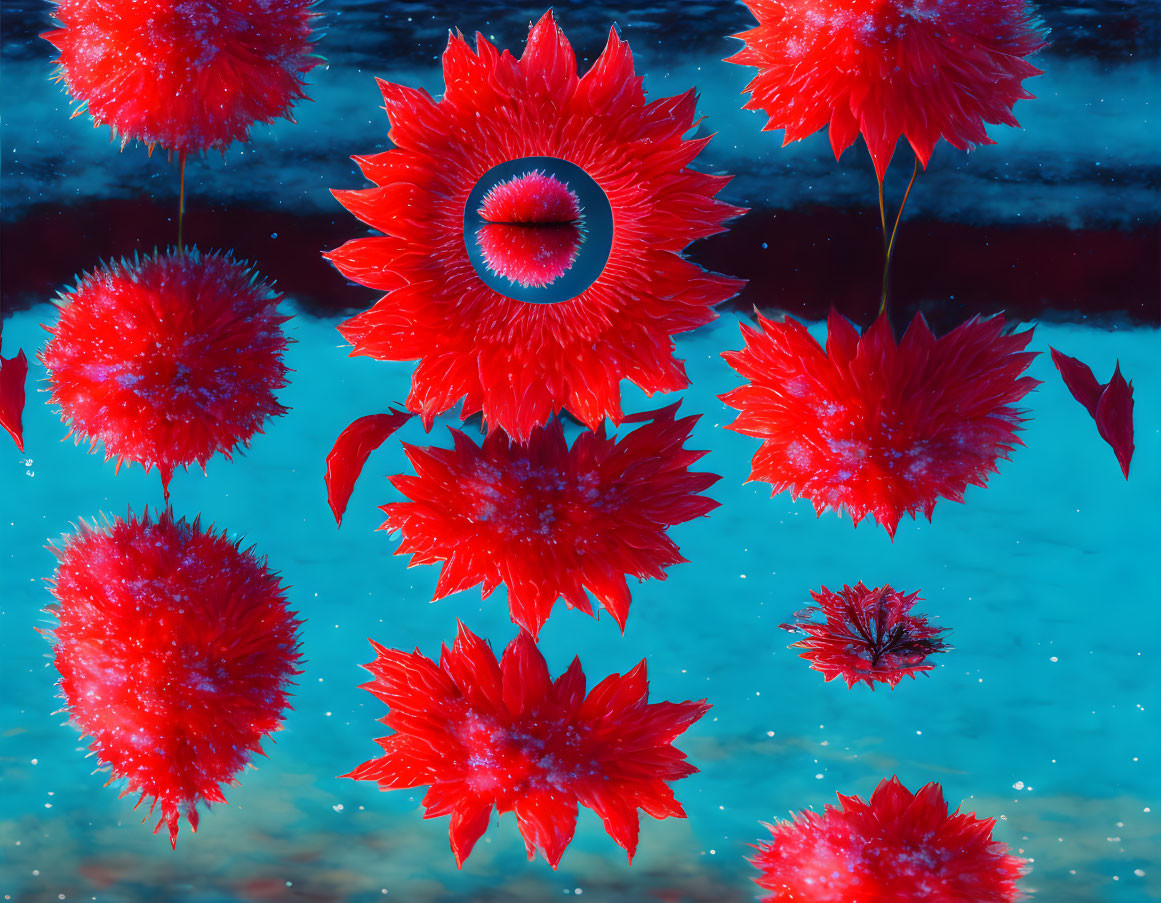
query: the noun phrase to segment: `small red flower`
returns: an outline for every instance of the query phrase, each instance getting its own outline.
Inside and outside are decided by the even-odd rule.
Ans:
[[[174,518],[168,510],[156,519],[129,517],[99,529],[84,524],[54,552],[60,560],[52,586],[59,626],[55,631],[55,663],[69,714],[81,733],[92,737],[90,748],[116,780],[127,781],[123,794],[139,794],[138,804],[151,797],[150,814],[160,805],[161,815],[155,833],[166,823],[174,847],[182,815],[196,832],[199,804],[225,803],[222,790],[261,749],[261,738],[281,728],[288,686],[299,662],[296,621],[277,576],[250,551],[243,551],[223,535]]]
[[[474,53],[462,36],[453,34],[443,58],[446,91],[438,103],[424,91],[380,81],[395,147],[382,154],[355,158],[376,188],[334,192],[341,204],[383,235],[353,240],[326,255],[350,280],[387,293],[375,306],[339,327],[357,354],[384,360],[419,360],[406,406],[430,422],[463,398],[462,416],[482,411],[489,429],[498,427],[520,441],[564,407],[593,429],[607,417],[620,423],[620,382],[628,378],[647,393],[677,391],[689,384],[681,363],[673,358],[673,336],[712,321],[714,306],[738,292],[741,282],[704,271],[681,255],[690,242],[722,231],[724,221],[742,211],[714,199],[729,179],[686,169],[709,140],[683,137],[695,125],[695,93],[647,102],[628,46],[611,31],[607,47],[588,72],[578,78],[573,50],[549,12],[533,27],[520,60],[478,36]],[[611,254],[595,281],[573,298],[544,304],[509,298],[488,286],[474,268],[465,243],[465,208],[473,188],[495,166],[528,157],[551,157],[580,167],[607,197],[613,217]],[[545,286],[557,279],[573,243],[539,243],[531,250],[489,244],[493,270]],[[535,165],[517,183],[496,188],[512,206],[546,213],[563,195]],[[510,258],[534,255],[543,252],[544,266],[515,266]]]
[[[485,598],[501,583],[506,585],[512,621],[537,636],[558,598],[591,616],[590,593],[614,618],[623,631],[631,599],[626,577],[665,579],[665,568],[686,561],[666,532],[669,526],[706,514],[719,504],[698,494],[720,479],[714,474],[690,472],[688,468],[706,453],[684,448],[698,417],[674,418],[677,405],[652,413],[627,417],[625,421],[647,421],[619,440],[606,437],[604,429],[582,433],[569,449],[559,420],[534,431],[527,443],[516,443],[497,430],[479,446],[455,429],[453,449],[405,447],[416,476],[398,475],[391,481],[410,500],[382,506],[388,517],[381,529],[403,533],[397,554],[411,554],[411,565],[444,563],[434,598],[438,599],[481,583]]]
[[[586,695],[586,678],[578,658],[554,681],[530,634],[522,631],[507,647],[499,663],[489,645],[461,625],[452,649],[443,647],[439,665],[420,654],[387,649],[372,642],[378,657],[366,667],[375,678],[363,687],[392,709],[382,722],[395,733],[377,740],[385,754],[361,765],[345,777],[378,782],[382,790],[429,787],[423,801],[426,819],[450,815],[450,844],[459,867],[488,827],[491,811],[515,812],[530,860],[538,848],[554,869],[574,834],[578,803],[598,813],[612,839],[626,850],[631,861],[638,845],[639,809],[655,818],[686,817],[668,784],[697,771],[671,743],[711,707],[705,702],[649,703],[645,660],[624,675],[609,675]]]
[[[1022,86],[1023,80],[1042,72],[1023,59],[1045,47],[1044,33],[1022,0],[745,0],[759,26],[738,35],[747,45],[727,61],[760,70],[746,88],[752,95],[745,108],[764,111],[769,118],[766,129],[785,129],[784,144],[800,140],[827,126],[836,159],[862,133],[881,182],[899,138],[905,136],[924,167],[940,137],[963,151],[974,145],[995,143],[988,138],[984,123],[1019,126],[1011,111],[1017,100],[1033,97]]]
[[[492,188],[484,197],[479,213],[483,220],[493,223],[538,225],[572,223],[577,221],[581,215],[579,200],[566,184],[554,177],[538,170],[500,183]]]
[[[1125,380],[1121,373],[1118,360],[1112,379],[1104,385],[1098,383],[1090,368],[1082,362],[1050,348],[1052,360],[1073,397],[1082,404],[1095,421],[1100,435],[1113,449],[1125,477],[1127,480],[1134,448],[1132,383]]]
[[[22,417],[25,401],[25,383],[28,370],[27,358],[21,349],[13,358],[6,359],[0,356],[0,424],[10,435],[20,451],[24,451]]]
[[[926,658],[949,648],[939,637],[946,629],[931,627],[925,616],[910,613],[919,593],[904,595],[888,586],[871,590],[860,581],[854,588],[845,585],[839,594],[824,587],[817,593],[810,593],[817,605],[796,613],[795,623],[782,625],[783,629],[807,634],[807,638],[794,643],[789,647],[804,650],[800,657],[811,663],[811,668],[822,673],[828,681],[841,676],[851,688],[861,680],[874,690],[877,681],[895,688],[904,676],[930,671],[935,667]],[[820,614],[822,621],[812,620]]]
[[[1006,846],[992,838],[995,821],[957,811],[951,815],[940,784],[929,783],[913,794],[895,778],[881,781],[868,803],[856,796],[839,796],[840,807],[826,806],[823,815],[804,810],[792,821],[769,825],[773,839],[760,845],[752,863],[762,873],[755,883],[774,894],[764,898],[764,903],[1012,903],[1021,896],[1016,883],[1026,871],[1026,861],[1008,854]]]
[[[249,267],[225,255],[186,250],[111,263],[81,277],[77,287],[62,297],[61,317],[40,357],[49,372],[52,397],[78,441],[102,442],[107,457],[158,468],[166,487],[174,469],[196,462],[203,467],[219,451],[228,457],[238,445],[246,446],[268,417],[286,412],[273,394],[287,384],[282,356],[287,343],[281,326],[288,319],[277,312],[280,296]]]
[[[818,515],[829,508],[848,511],[856,525],[869,513],[893,536],[901,516],[922,512],[930,519],[939,496],[961,502],[967,485],[984,486],[998,458],[1006,458],[1016,443],[1022,413],[1013,407],[1039,382],[1022,374],[1036,354],[1024,351],[1033,331],[1004,335],[1004,317],[974,318],[937,340],[918,314],[898,344],[884,314],[860,337],[846,319],[831,311],[825,351],[800,323],[790,318],[779,324],[758,316],[760,331],[742,325],[746,348],[722,355],[749,383],[720,397],[741,413],[729,428],[764,440],[753,460],[750,479],[771,483],[774,494],[785,491],[812,499]]]
[[[583,237],[579,228],[571,223],[535,227],[497,223],[484,223],[477,232],[476,238],[487,265],[492,271],[524,287],[544,287],[552,284],[569,271],[576,261]]]
[[[133,0],[56,0],[55,16],[62,26],[42,35],[60,51],[58,77],[96,124],[108,124],[122,139],[122,146],[131,139],[182,153],[224,148],[234,141],[247,141],[252,123],[290,115],[290,107],[303,96],[302,77],[321,61],[312,54],[310,0],[183,0],[179,2],[137,2]]]

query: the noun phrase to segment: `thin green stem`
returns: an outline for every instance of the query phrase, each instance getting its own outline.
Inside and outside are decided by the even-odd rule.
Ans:
[[[183,232],[185,185],[186,151],[180,151],[179,164],[180,174],[178,232],[177,244],[178,252],[183,252]]]
[[[909,195],[917,176],[919,169],[919,160],[916,156],[912,175],[895,219],[889,239],[886,238],[886,225],[884,216],[882,224],[886,246],[882,284],[881,305],[878,313],[882,314],[887,310],[890,266],[896,235]],[[883,212],[882,197],[882,183],[880,180],[880,211]]]

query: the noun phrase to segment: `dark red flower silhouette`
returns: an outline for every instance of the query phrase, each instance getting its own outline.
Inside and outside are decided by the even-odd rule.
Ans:
[[[385,754],[361,765],[345,777],[378,782],[382,790],[429,787],[423,801],[426,819],[450,815],[450,845],[459,867],[488,827],[491,811],[515,812],[530,860],[538,848],[554,869],[572,838],[579,804],[597,812],[611,838],[633,858],[638,843],[639,809],[655,818],[686,817],[668,784],[697,771],[672,744],[675,739],[709,710],[707,702],[649,703],[645,660],[624,675],[609,675],[586,695],[586,679],[578,658],[554,681],[531,636],[523,630],[507,647],[499,663],[489,645],[461,625],[452,649],[443,647],[439,665],[416,651],[410,654],[374,644],[377,659],[366,667],[375,678],[363,686],[392,709],[382,722],[395,732],[377,741]]]
[[[340,326],[354,353],[384,360],[419,360],[406,406],[430,422],[463,398],[462,416],[482,412],[489,428],[499,428],[520,441],[564,407],[593,429],[607,417],[620,422],[620,382],[627,378],[648,393],[680,390],[688,383],[682,364],[673,358],[673,336],[712,321],[714,305],[735,294],[743,283],[704,271],[681,255],[690,242],[722,231],[724,221],[742,211],[714,199],[729,178],[686,169],[709,140],[684,138],[695,122],[695,93],[647,102],[627,44],[611,31],[607,47],[586,74],[578,78],[573,50],[549,12],[533,27],[520,60],[478,36],[474,53],[461,35],[453,34],[443,58],[446,90],[439,103],[423,91],[381,81],[394,149],[356,160],[376,188],[334,192],[341,204],[383,235],[353,240],[326,255],[349,279],[387,293],[375,306]],[[481,177],[500,163],[532,156],[555,157],[580,167],[608,197],[614,221],[611,255],[597,279],[574,298],[545,305],[517,300],[494,291],[477,275],[464,242],[465,204]]]
[[[688,468],[706,453],[683,448],[698,417],[675,419],[676,405],[648,414],[631,415],[624,420],[645,422],[619,440],[606,437],[604,429],[580,434],[569,449],[559,420],[534,431],[527,443],[516,443],[497,430],[479,446],[455,429],[453,449],[405,447],[416,474],[394,476],[391,481],[410,500],[382,506],[387,518],[381,529],[403,533],[397,554],[411,554],[411,565],[443,563],[435,599],[481,584],[485,598],[502,582],[506,587],[512,621],[537,636],[558,598],[591,616],[590,593],[624,629],[631,599],[626,577],[665,579],[665,568],[685,560],[666,532],[668,527],[708,513],[719,504],[698,494],[720,479],[714,474],[690,472]]]
[[[794,643],[789,647],[804,650],[800,657],[811,663],[811,668],[822,673],[828,681],[841,676],[851,688],[861,680],[873,689],[878,681],[895,688],[904,676],[930,671],[935,667],[926,658],[949,648],[939,636],[946,630],[930,626],[925,616],[910,613],[919,593],[904,595],[887,586],[870,590],[860,581],[855,587],[844,586],[839,594],[824,587],[817,593],[810,593],[817,605],[798,612],[794,623],[782,625],[783,629],[807,634],[807,638]]]
[[[347,426],[337,439],[327,458],[327,467],[325,477],[329,504],[337,524],[341,528],[342,518],[357,480],[368,458],[385,440],[411,418],[410,414],[390,409],[390,413],[369,415],[359,418]]]
[[[124,144],[133,139],[185,154],[248,140],[250,125],[290,115],[290,109],[303,95],[302,79],[321,60],[312,54],[311,27],[313,0],[183,0],[179,2],[136,2],[132,0],[55,0],[55,17],[62,26],[42,35],[60,51],[57,75],[84,110],[91,114],[96,124],[108,124]]]
[[[1124,379],[1117,363],[1111,380],[1106,384],[1099,384],[1089,367],[1082,362],[1050,348],[1052,360],[1073,397],[1082,404],[1096,423],[1099,435],[1113,448],[1125,478],[1128,479],[1131,460],[1134,451],[1133,410],[1134,406],[1132,384]]]
[[[893,537],[901,515],[925,514],[929,520],[939,496],[961,502],[967,485],[984,486],[998,458],[1006,458],[1016,444],[1023,413],[1013,407],[1039,382],[1022,374],[1036,354],[1024,351],[1032,331],[1004,335],[1004,317],[974,318],[937,340],[919,314],[897,344],[885,313],[861,337],[846,319],[832,311],[825,351],[800,323],[790,318],[778,324],[759,316],[759,331],[743,324],[746,348],[722,355],[749,383],[720,397],[741,413],[729,428],[764,440],[754,457],[750,479],[771,483],[775,494],[786,490],[811,499],[819,515],[828,508],[849,511],[855,524],[870,513]]]
[[[82,276],[74,289],[61,297],[61,317],[40,357],[49,372],[53,401],[78,440],[104,444],[106,458],[141,463],[147,470],[156,465],[166,487],[174,469],[196,462],[203,467],[216,452],[229,457],[238,445],[246,446],[268,417],[286,412],[273,394],[287,384],[282,356],[287,343],[277,306],[281,298],[254,270],[226,255],[185,250],[114,262]]]
[[[764,897],[764,903],[1012,903],[1021,896],[1016,883],[1026,871],[1026,861],[1008,854],[1006,846],[992,838],[995,821],[957,811],[951,815],[940,784],[929,783],[913,794],[895,778],[881,781],[868,802],[856,796],[839,795],[840,807],[826,806],[823,814],[803,810],[793,821],[769,825],[773,839],[759,845],[752,864],[762,872],[755,883],[774,894]]]
[[[1042,72],[1023,59],[1045,47],[1044,33],[1022,0],[745,0],[759,26],[738,35],[747,45],[727,61],[760,70],[745,89],[752,95],[745,108],[764,111],[768,117],[767,129],[785,129],[784,143],[800,140],[827,126],[836,159],[862,133],[881,182],[900,136],[906,138],[924,167],[940,137],[961,150],[991,142],[986,133],[985,123],[1018,125],[1011,111],[1017,100],[1033,97],[1022,86],[1023,80]]]
[[[25,401],[25,383],[28,370],[27,358],[21,349],[14,357],[6,359],[0,356],[0,425],[10,434],[20,451],[24,451],[22,417]]]
[[[51,588],[56,603],[55,660],[69,716],[84,735],[92,736],[91,750],[111,773],[110,781],[126,780],[124,794],[139,794],[138,804],[151,798],[150,815],[160,806],[161,815],[155,833],[165,824],[174,846],[183,814],[196,832],[199,804],[225,803],[222,790],[261,749],[261,738],[281,728],[289,684],[299,661],[296,621],[277,577],[252,551],[243,551],[223,535],[174,518],[168,510],[157,517],[117,519],[101,529],[84,525],[55,552],[60,561]]]

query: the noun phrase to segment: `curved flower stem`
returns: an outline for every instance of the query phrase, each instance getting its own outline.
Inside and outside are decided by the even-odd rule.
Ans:
[[[885,247],[885,255],[882,284],[881,303],[878,313],[882,314],[887,310],[889,279],[889,271],[895,239],[902,215],[919,170],[919,160],[916,156],[912,175],[895,219],[889,239],[887,237],[883,201],[883,187],[881,179],[879,185],[880,209]]]
[[[177,247],[180,254],[183,250],[183,226],[184,210],[185,182],[186,150],[180,152],[179,162],[180,176],[178,232]]]

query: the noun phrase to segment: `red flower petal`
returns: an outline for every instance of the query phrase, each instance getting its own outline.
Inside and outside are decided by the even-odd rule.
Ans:
[[[277,576],[250,551],[243,551],[223,535],[174,518],[168,510],[153,521],[149,517],[120,519],[100,529],[84,525],[55,552],[60,561],[51,587],[59,626],[55,631],[55,662],[70,718],[92,739],[91,750],[116,779],[128,782],[124,793],[153,799],[150,814],[158,804],[174,846],[182,814],[196,831],[198,803],[226,802],[220,787],[231,782],[261,749],[261,738],[281,728],[289,684],[298,664],[297,627]]]
[[[390,409],[390,413],[369,415],[357,419],[347,426],[339,436],[327,457],[327,467],[325,477],[329,503],[337,524],[341,528],[342,518],[357,480],[370,454],[382,445],[385,440],[411,418],[411,414]]]
[[[1023,59],[1045,47],[1044,34],[1023,0],[945,0],[935,3],[888,0],[744,0],[760,24],[737,36],[747,45],[727,61],[759,68],[746,90],[752,95],[745,108],[764,111],[769,118],[766,129],[785,129],[785,143],[802,139],[829,125],[832,148],[837,159],[861,131],[881,182],[899,138],[906,137],[924,167],[940,137],[960,149],[989,142],[984,123],[1018,125],[1011,110],[1017,100],[1033,97],[1021,86],[1024,79],[1042,73]]]
[[[24,451],[22,428],[22,416],[25,400],[25,384],[28,368],[26,356],[21,349],[14,358],[6,359],[0,357],[0,425],[10,434],[20,451]]]
[[[1134,447],[1132,383],[1124,380],[1117,363],[1113,377],[1108,384],[1099,384],[1089,367],[1077,359],[1065,355],[1054,349],[1050,349],[1052,359],[1069,390],[1095,420],[1100,436],[1113,448],[1125,478],[1128,479]]]
[[[868,802],[854,796],[839,795],[839,807],[827,806],[823,814],[803,810],[794,820],[769,826],[773,838],[757,846],[759,853],[750,861],[761,873],[755,883],[775,893],[764,898],[764,903],[1012,903],[1020,897],[1017,882],[1028,866],[1024,860],[1008,854],[1004,845],[991,839],[995,821],[957,812],[949,815],[940,784],[930,783],[913,794],[894,778],[880,782]]]
[[[449,839],[459,867],[487,827],[491,810],[515,813],[531,859],[539,849],[555,869],[575,830],[578,803],[598,812],[612,838],[632,857],[637,845],[638,809],[657,817],[684,817],[667,784],[697,771],[671,743],[710,708],[705,702],[649,703],[644,661],[626,675],[610,675],[585,698],[585,677],[578,660],[553,682],[543,657],[526,631],[512,641],[498,663],[489,646],[461,625],[452,649],[444,648],[439,666],[417,653],[408,654],[376,646],[376,661],[367,666],[375,678],[363,686],[391,708],[383,723],[395,733],[378,741],[386,754],[359,766],[346,777],[377,781],[383,790],[429,786],[423,801],[426,817],[451,816]]]
[[[405,447],[416,475],[397,475],[391,481],[410,501],[386,504],[384,529],[403,533],[397,553],[411,555],[411,565],[443,563],[435,595],[436,599],[480,584],[485,598],[502,582],[507,588],[512,620],[536,636],[560,597],[570,606],[592,615],[591,594],[624,629],[631,599],[626,577],[665,579],[667,567],[685,561],[666,532],[669,526],[709,513],[718,503],[699,495],[720,478],[688,470],[705,453],[684,448],[698,417],[674,418],[677,405],[629,419],[646,421],[619,440],[607,438],[604,431],[582,433],[569,449],[560,422],[534,430],[528,442],[516,443],[500,432],[490,434],[480,446],[453,429],[453,449]]]
[[[702,270],[680,256],[692,241],[721,231],[725,221],[743,211],[714,199],[729,179],[688,170],[706,140],[685,138],[695,122],[696,99],[693,93],[646,103],[628,46],[613,33],[597,62],[579,79],[569,43],[549,12],[534,26],[520,60],[478,36],[474,51],[458,33],[450,37],[443,59],[446,91],[438,103],[426,92],[381,82],[394,149],[359,161],[376,188],[335,192],[339,202],[385,237],[346,245],[326,255],[347,278],[388,293],[373,308],[346,321],[339,330],[358,354],[385,360],[419,360],[406,405],[428,423],[462,399],[463,417],[482,411],[489,430],[499,428],[521,442],[563,407],[594,429],[606,418],[619,422],[621,381],[628,379],[648,393],[680,390],[689,383],[673,352],[673,336],[712,321],[715,305],[737,293],[743,283]],[[601,275],[577,297],[551,304],[528,303],[499,294],[482,281],[469,259],[463,236],[465,203],[480,178],[498,163],[530,156],[551,156],[581,167],[607,195],[615,221],[611,255]],[[545,281],[553,270],[543,272],[511,270],[533,283]]]
[[[54,15],[63,26],[42,35],[60,51],[57,78],[68,86],[70,93],[98,124],[108,124],[124,143],[135,140],[186,153],[248,140],[251,124],[290,116],[290,107],[304,96],[301,79],[322,60],[311,52],[311,0],[265,0],[261,4],[230,0],[184,0],[180,3],[121,0],[57,0]]]
[[[898,344],[884,314],[860,338],[848,321],[832,311],[825,352],[801,324],[790,318],[779,324],[758,316],[759,331],[743,324],[746,348],[722,355],[749,383],[720,397],[741,413],[729,428],[764,440],[753,460],[751,479],[771,483],[774,494],[785,491],[810,498],[819,514],[829,508],[849,511],[856,525],[869,513],[893,536],[901,516],[922,513],[930,519],[939,496],[961,502],[967,485],[982,485],[1017,443],[1022,413],[1014,407],[1038,382],[1022,374],[1035,355],[1025,351],[1032,330],[1005,336],[1003,318],[973,319],[937,340],[918,314]]]

